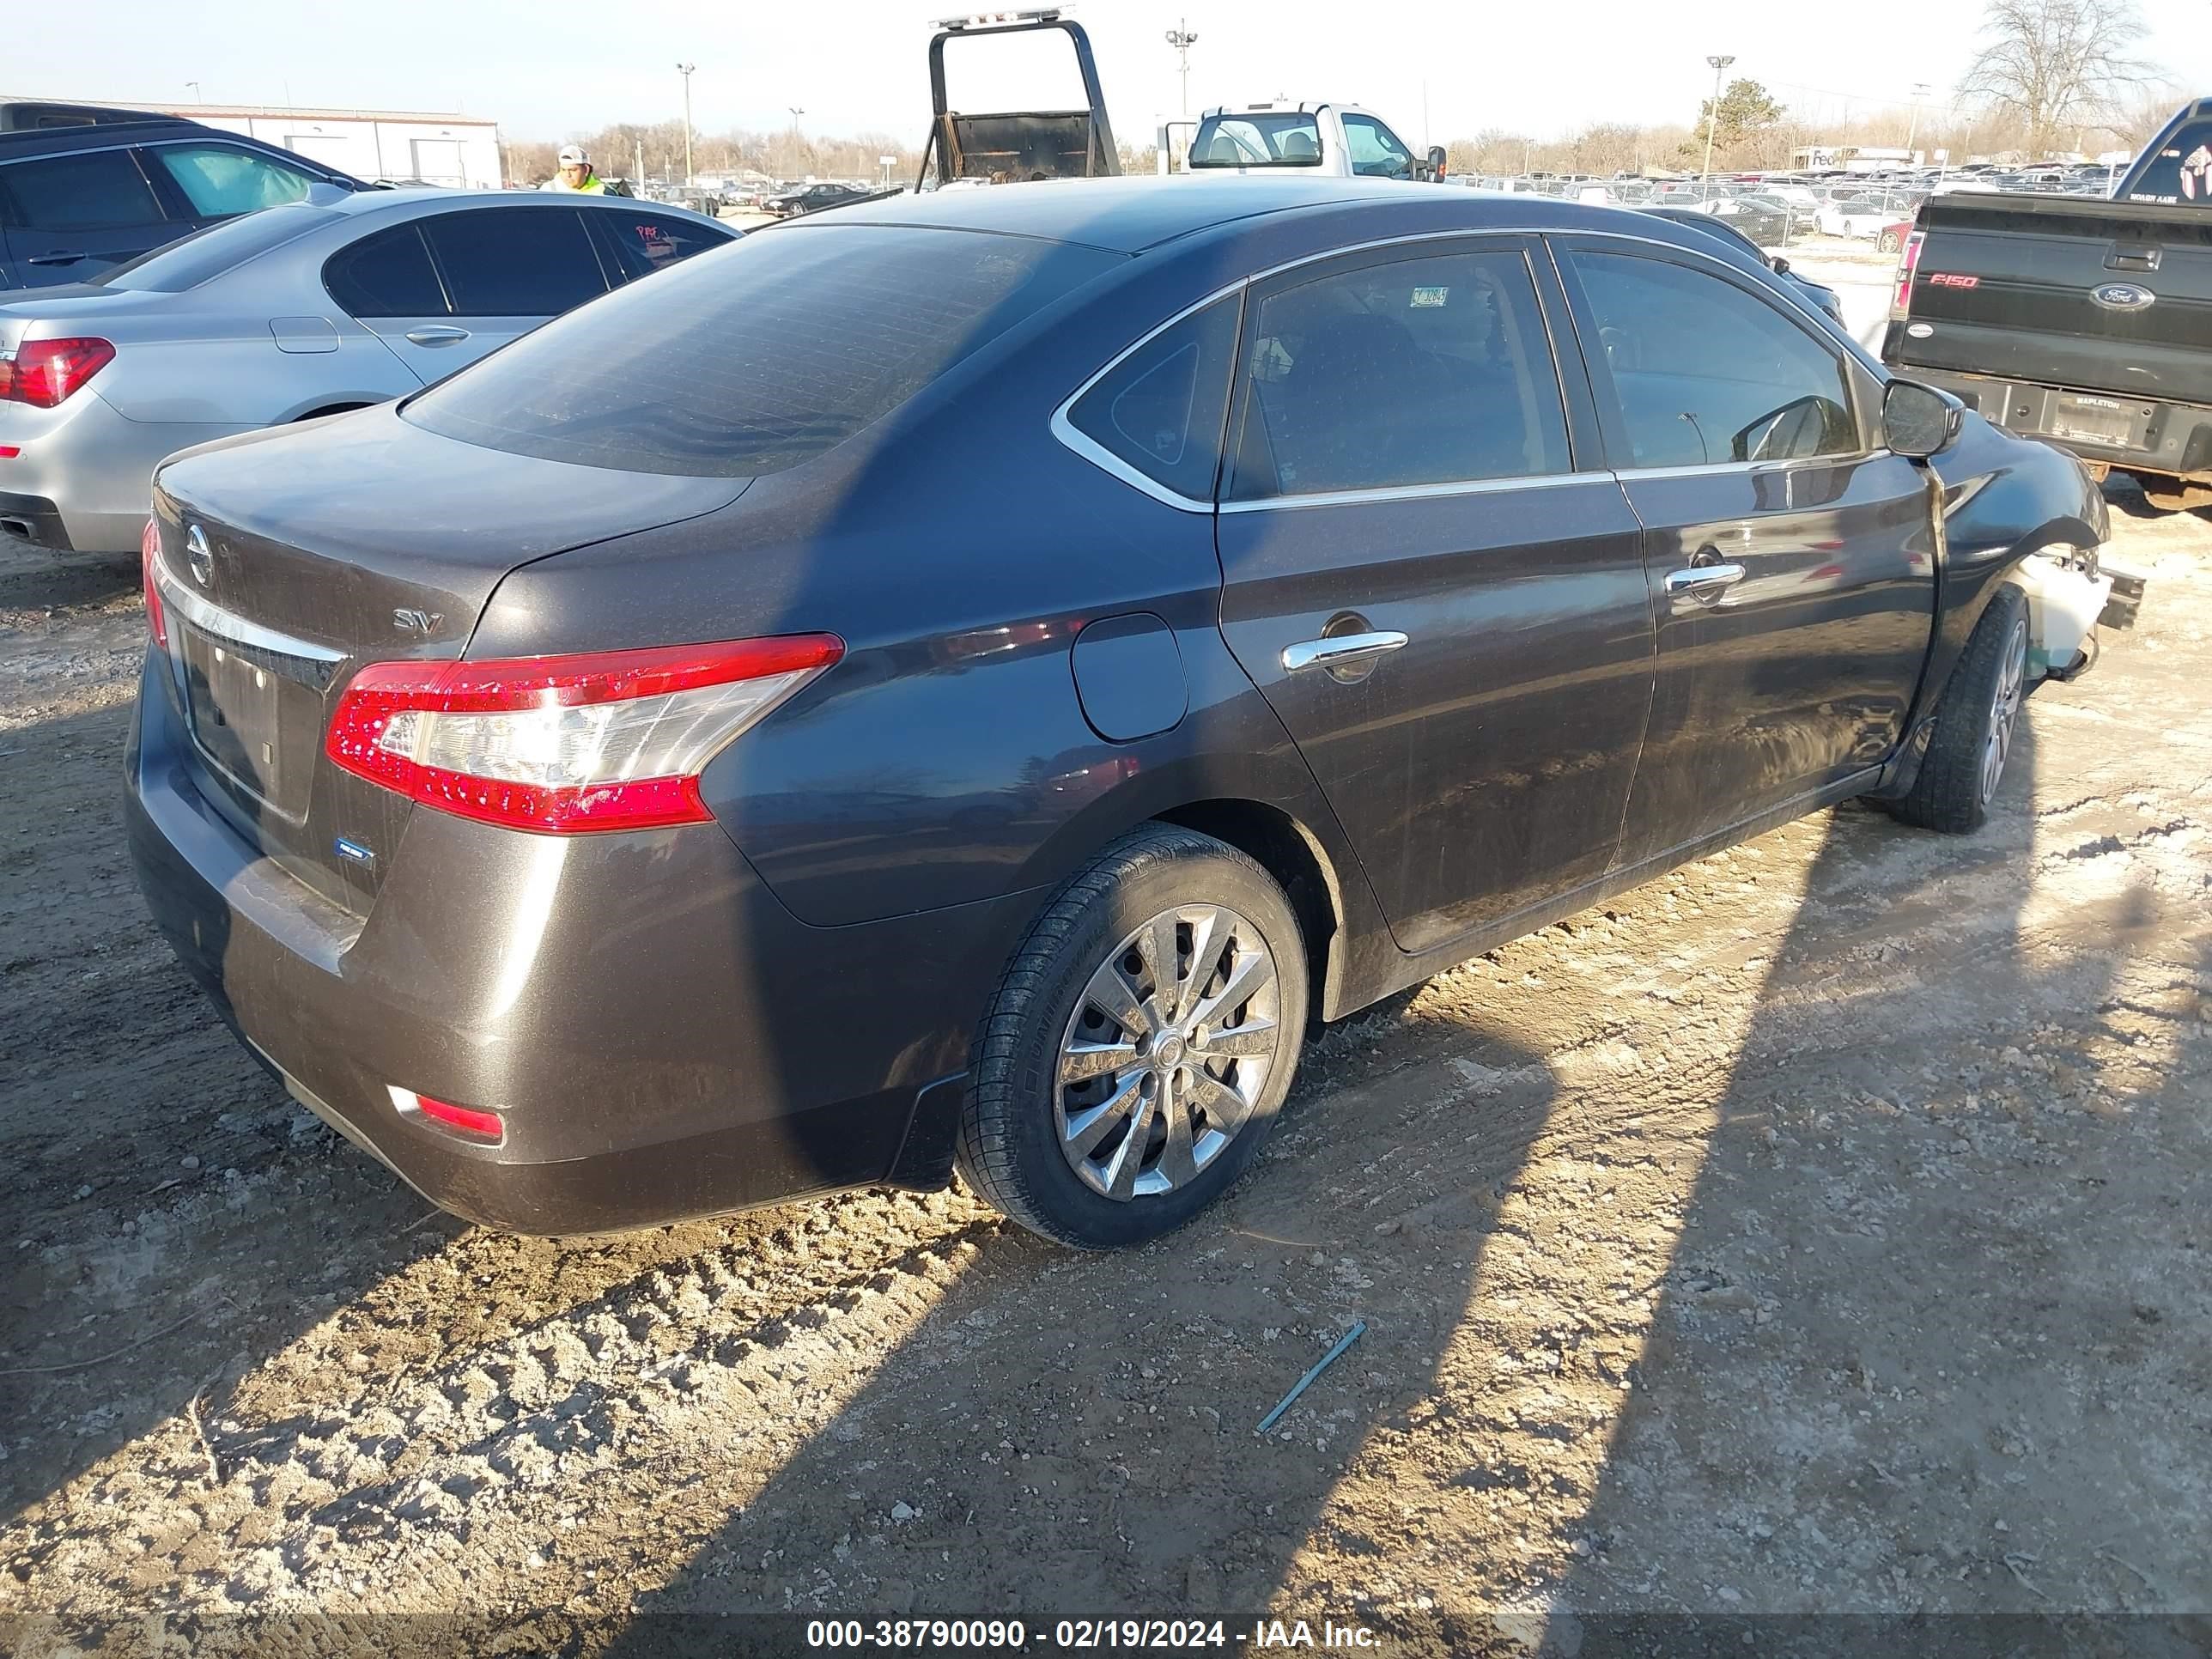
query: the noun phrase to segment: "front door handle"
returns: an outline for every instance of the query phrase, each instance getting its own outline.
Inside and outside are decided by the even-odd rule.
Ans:
[[[1280,657],[1285,672],[1295,673],[1315,668],[1339,669],[1373,659],[1407,646],[1409,635],[1398,630],[1376,630],[1333,635],[1285,646]]]
[[[1737,563],[1713,563],[1698,565],[1669,572],[1665,578],[1666,591],[1673,597],[1686,596],[1706,601],[1717,600],[1727,589],[1743,579],[1746,567]]]
[[[58,266],[75,264],[88,257],[82,252],[55,251],[46,254],[28,257],[27,264],[41,266]]]
[[[444,346],[460,343],[470,338],[470,331],[449,325],[427,325],[408,331],[405,337],[410,342],[423,347]]]

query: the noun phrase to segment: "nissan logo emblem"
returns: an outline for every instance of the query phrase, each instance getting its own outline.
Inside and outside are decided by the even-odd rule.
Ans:
[[[191,574],[198,584],[205,587],[210,581],[213,569],[213,556],[210,544],[203,528],[196,524],[189,527],[185,539],[185,548]]]
[[[2118,311],[2139,311],[2153,304],[2156,296],[2148,289],[2129,283],[2107,283],[2094,289],[2090,296],[2094,303],[2105,308]]]

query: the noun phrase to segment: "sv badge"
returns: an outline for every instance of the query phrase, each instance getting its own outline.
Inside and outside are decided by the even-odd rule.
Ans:
[[[392,612],[393,627],[400,632],[428,635],[434,631],[443,620],[441,613],[431,613],[419,609],[395,608]]]

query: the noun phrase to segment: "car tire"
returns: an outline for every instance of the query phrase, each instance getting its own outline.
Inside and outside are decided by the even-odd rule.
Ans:
[[[2013,742],[2027,689],[2026,659],[2029,619],[2025,593],[2009,583],[2002,583],[1978,621],[1938,703],[1934,732],[1911,792],[1886,805],[1903,822],[1945,833],[1968,833],[1985,823]]]
[[[1893,233],[1883,232],[1878,239],[1878,250],[1884,253],[1893,253],[1899,251],[1900,245],[1899,239]]]
[[[1301,929],[1280,885],[1254,860],[1215,838],[1179,827],[1153,823],[1121,837],[1064,885],[1042,912],[1009,962],[976,1030],[955,1161],[966,1184],[1009,1218],[1040,1235],[1077,1249],[1103,1249],[1138,1245],[1184,1224],[1238,1180],[1259,1151],[1294,1074],[1307,1017],[1308,974]],[[1177,954],[1171,975],[1158,970],[1168,939]]]

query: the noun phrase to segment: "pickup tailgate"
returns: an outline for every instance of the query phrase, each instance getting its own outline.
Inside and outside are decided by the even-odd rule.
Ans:
[[[1897,367],[1942,369],[2075,389],[2199,404],[2212,403],[2212,212],[2205,209],[2054,197],[1960,194],[1931,197],[1920,210],[1917,228],[1923,236],[1911,286],[1906,326],[1893,325],[1885,356]]]

